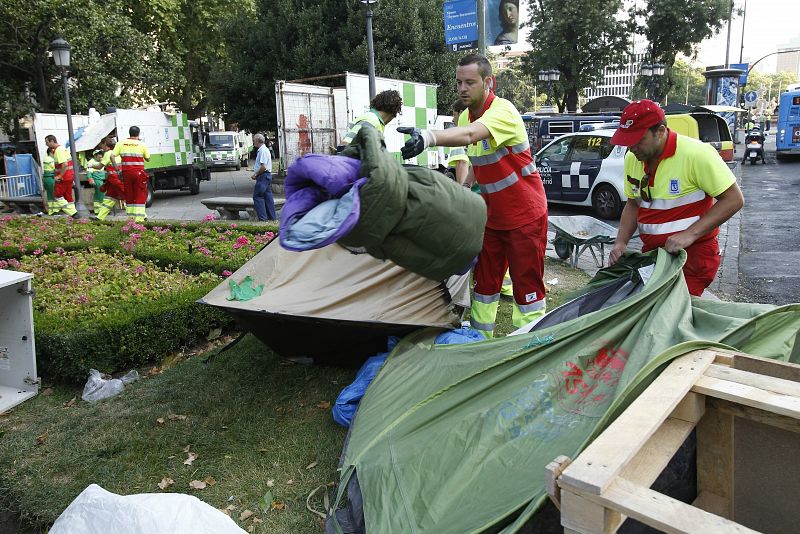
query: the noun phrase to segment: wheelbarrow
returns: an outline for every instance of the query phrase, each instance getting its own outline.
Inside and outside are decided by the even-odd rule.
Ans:
[[[569,262],[572,267],[576,267],[580,256],[588,250],[591,254],[598,268],[603,268],[605,259],[605,245],[613,245],[617,233],[617,229],[606,223],[592,217],[583,215],[579,216],[549,216],[549,223],[555,230],[555,237],[552,242],[558,257]]]

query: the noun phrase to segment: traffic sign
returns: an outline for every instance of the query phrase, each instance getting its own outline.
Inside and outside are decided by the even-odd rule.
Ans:
[[[476,0],[447,0],[443,5],[445,32],[445,41],[448,50],[455,52],[472,48],[477,48],[478,44],[478,32],[477,9]]]
[[[743,97],[744,98],[744,102],[747,107],[754,107],[758,98],[758,95],[756,91],[751,90],[746,92]]]

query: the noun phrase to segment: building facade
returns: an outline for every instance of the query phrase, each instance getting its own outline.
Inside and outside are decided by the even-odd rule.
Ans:
[[[622,68],[606,67],[602,82],[595,87],[585,89],[583,95],[587,100],[601,96],[615,96],[629,99],[633,88],[639,75],[641,65],[647,61],[648,43],[644,37],[636,35],[633,41],[632,49],[625,64]]]

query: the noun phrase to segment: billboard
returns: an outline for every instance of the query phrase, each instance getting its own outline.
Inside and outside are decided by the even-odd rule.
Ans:
[[[448,50],[456,52],[467,49],[477,48],[478,44],[478,34],[477,7],[476,0],[446,0],[443,5],[445,34],[445,42]]]
[[[486,40],[488,46],[500,46],[516,44],[520,40],[519,35],[520,13],[520,0],[485,0]]]

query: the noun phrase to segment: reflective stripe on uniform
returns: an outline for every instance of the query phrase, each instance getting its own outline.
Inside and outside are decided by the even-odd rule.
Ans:
[[[522,142],[515,145],[511,146],[511,150],[513,154],[518,154],[530,148],[530,146],[528,140],[526,140]]]
[[[474,293],[472,298],[476,301],[486,304],[490,304],[496,302],[500,300],[500,292],[492,295],[483,295],[478,293]]]
[[[488,184],[478,184],[482,192],[488,194],[496,193],[513,185],[519,181],[516,171],[508,176],[496,182]]]
[[[521,176],[526,177],[524,176],[529,176],[535,172],[536,172],[536,167],[534,162],[531,162],[531,163],[522,168],[520,172]]]
[[[515,303],[515,304],[519,309],[522,313],[527,313],[543,309],[545,308],[545,302],[543,298],[537,301],[532,303],[522,305]]]
[[[640,208],[659,210],[665,210],[688,205],[697,202],[702,201],[706,198],[706,194],[704,190],[699,190],[680,197],[662,199],[660,198],[654,199],[650,202],[646,202],[641,199],[639,203]]]
[[[692,224],[701,218],[698,216],[694,216],[674,221],[662,223],[647,224],[639,223],[638,226],[640,234],[663,235],[682,231],[688,229]]]
[[[482,323],[475,320],[471,318],[470,323],[473,329],[479,330],[485,332],[490,332],[494,331],[495,323]]]
[[[477,167],[494,164],[499,162],[503,157],[509,154],[508,148],[501,146],[493,153],[481,156],[470,156],[470,161],[473,166]]]

